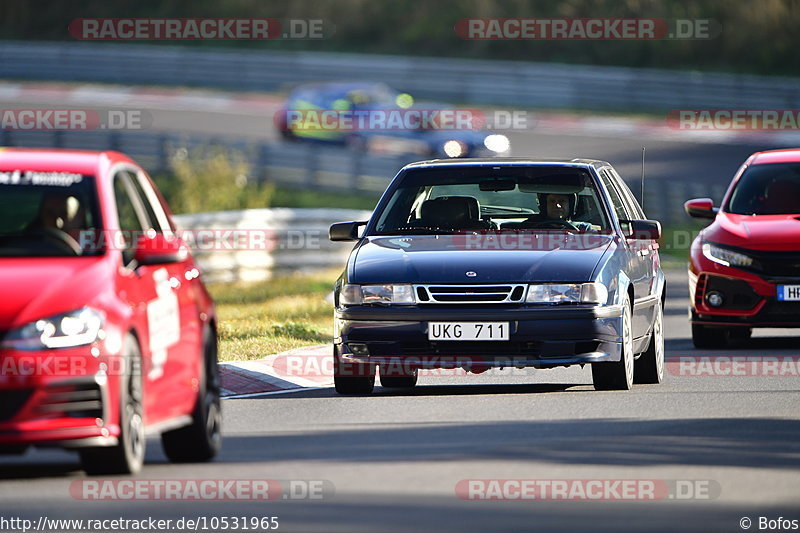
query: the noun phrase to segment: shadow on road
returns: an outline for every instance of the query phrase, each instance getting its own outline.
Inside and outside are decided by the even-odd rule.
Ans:
[[[428,426],[412,425],[389,428],[378,427],[341,431],[323,431],[300,435],[278,435],[259,437],[227,437],[222,461],[236,462],[271,461],[316,460],[354,462],[477,460],[537,461],[566,464],[639,466],[658,465],[707,465],[768,468],[796,467],[800,462],[800,420],[760,418],[735,418],[640,420],[606,418],[585,420],[437,424]]]

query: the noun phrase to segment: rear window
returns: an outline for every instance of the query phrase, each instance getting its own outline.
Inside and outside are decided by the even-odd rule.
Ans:
[[[101,253],[95,245],[85,251],[81,243],[82,232],[101,230],[94,176],[65,172],[44,172],[21,169],[0,171],[0,203],[3,207],[0,211],[0,257],[52,256],[57,257],[67,257]]]

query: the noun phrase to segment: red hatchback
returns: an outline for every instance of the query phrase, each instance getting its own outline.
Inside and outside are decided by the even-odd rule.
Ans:
[[[693,217],[713,219],[713,223],[702,231],[692,244],[689,267],[692,333],[694,343],[697,348],[723,348],[730,339],[749,337],[753,327],[800,327],[800,148],[755,153],[750,156],[734,177],[720,208],[713,207],[712,199],[695,199],[685,203],[686,212]]]
[[[0,379],[0,450],[10,453],[23,451],[30,445],[76,448],[88,473],[127,473],[139,471],[144,460],[145,432],[161,434],[164,451],[173,461],[200,461],[212,459],[221,445],[218,365],[214,304],[199,277],[199,272],[185,244],[176,236],[170,211],[147,174],[122,153],[0,148]]]

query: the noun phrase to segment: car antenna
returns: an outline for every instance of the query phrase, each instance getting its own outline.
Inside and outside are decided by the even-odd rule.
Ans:
[[[645,171],[645,146],[642,146],[642,155],[641,178],[641,207],[644,211],[644,193]]]

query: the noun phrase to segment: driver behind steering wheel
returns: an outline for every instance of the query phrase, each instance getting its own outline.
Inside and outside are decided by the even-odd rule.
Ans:
[[[85,210],[78,199],[69,193],[49,192],[43,195],[36,218],[24,228],[26,232],[42,233],[57,236],[59,240],[63,241],[78,254],[82,250],[78,241],[81,230],[84,229],[84,220]]]
[[[537,193],[538,201],[540,208],[540,213],[537,217],[532,217],[519,224],[519,227],[529,228],[560,229],[572,226],[582,233],[591,230],[591,224],[587,222],[570,220],[575,215],[577,204],[577,194],[573,193]]]

